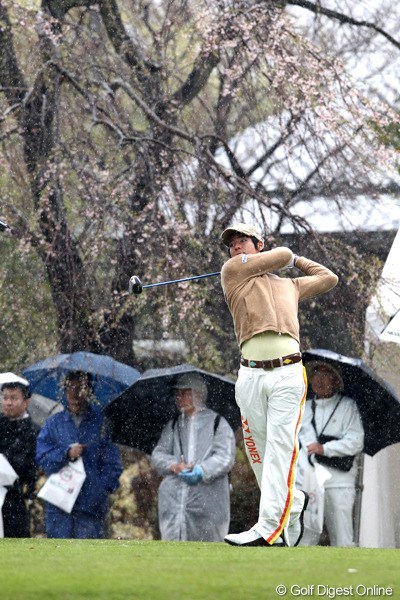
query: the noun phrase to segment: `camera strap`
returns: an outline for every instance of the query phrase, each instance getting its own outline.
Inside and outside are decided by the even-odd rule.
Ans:
[[[311,423],[314,429],[317,436],[317,437],[322,434],[325,430],[328,424],[331,420],[339,405],[343,398],[343,394],[341,394],[339,399],[331,414],[319,434],[317,431],[315,418],[316,402],[314,397],[312,400],[312,418]]]

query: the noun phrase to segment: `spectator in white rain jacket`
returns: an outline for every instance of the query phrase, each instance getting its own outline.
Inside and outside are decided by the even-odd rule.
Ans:
[[[344,385],[342,377],[338,370],[328,363],[316,361],[307,365],[308,378],[315,398],[307,401],[299,437],[302,446],[299,457],[297,485],[302,487],[305,470],[314,462],[319,462],[329,471],[330,477],[324,484],[324,520],[329,536],[331,546],[353,546],[353,508],[355,497],[355,486],[357,471],[357,464],[355,457],[362,451],[364,443],[364,431],[356,402],[343,394]],[[319,543],[319,534],[306,529],[300,545],[314,545]]]
[[[228,532],[230,519],[230,494],[229,473],[234,463],[235,451],[235,442],[233,432],[227,421],[215,412],[205,407],[207,392],[207,386],[201,375],[188,374],[180,376],[175,387],[176,402],[180,415],[165,425],[158,443],[152,454],[152,463],[164,478],[160,485],[158,501],[159,523],[162,540],[175,541],[222,541]]]

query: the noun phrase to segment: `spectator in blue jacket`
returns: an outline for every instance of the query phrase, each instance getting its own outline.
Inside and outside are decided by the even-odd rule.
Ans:
[[[122,466],[118,448],[111,441],[104,420],[103,412],[89,401],[93,395],[89,375],[80,371],[68,373],[65,384],[67,403],[67,410],[58,413],[48,419],[38,437],[36,455],[37,462],[47,476],[57,472],[69,462],[82,457],[86,474],[86,478],[71,513],[67,513],[46,501],[45,513],[46,533],[48,538],[88,538],[95,539],[104,537],[104,525],[108,507],[108,495],[118,489]]]

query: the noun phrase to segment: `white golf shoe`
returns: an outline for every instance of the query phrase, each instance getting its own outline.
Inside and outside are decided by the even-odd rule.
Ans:
[[[241,533],[231,534],[225,535],[224,541],[231,545],[238,546],[262,546],[267,547],[284,546],[286,545],[281,537],[273,544],[268,544],[262,536],[254,529],[249,530]]]

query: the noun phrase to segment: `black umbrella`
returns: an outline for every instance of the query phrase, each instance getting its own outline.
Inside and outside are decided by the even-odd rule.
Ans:
[[[145,371],[137,381],[109,404],[105,410],[110,425],[113,441],[150,453],[157,443],[164,425],[177,414],[173,390],[173,386],[180,375],[193,373],[200,374],[207,384],[208,391],[207,406],[224,416],[234,430],[241,426],[240,413],[235,401],[235,382],[228,378],[204,371],[189,364],[183,364],[171,368],[153,369]]]
[[[312,361],[321,361],[329,363],[340,371],[344,381],[344,393],[356,401],[361,417],[365,434],[364,452],[372,456],[382,449],[389,445],[400,442],[400,402],[394,391],[365,364],[359,359],[355,359],[322,349],[312,349],[303,353],[303,361],[306,365]]]

